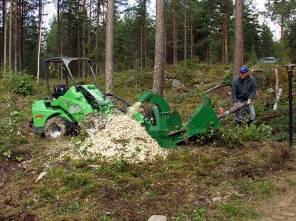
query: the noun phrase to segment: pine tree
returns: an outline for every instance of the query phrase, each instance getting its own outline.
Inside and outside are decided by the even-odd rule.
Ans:
[[[155,62],[154,67],[153,86],[153,90],[154,92],[160,94],[161,96],[163,95],[164,83],[164,72],[165,56],[164,58],[165,52],[165,36],[164,9],[164,1],[162,0],[156,0],[156,24],[155,45]]]
[[[112,92],[113,78],[113,34],[114,14],[114,0],[108,0],[107,11],[107,17],[106,36],[106,57],[105,62],[106,82],[106,93],[110,93]]]
[[[236,76],[239,72],[239,70],[243,63],[243,53],[244,55],[243,48],[244,48],[243,45],[243,22],[242,21],[243,17],[242,13],[243,1],[241,0],[235,0],[235,45],[234,64],[234,76]]]

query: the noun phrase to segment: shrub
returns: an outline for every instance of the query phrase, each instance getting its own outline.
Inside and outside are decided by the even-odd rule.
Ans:
[[[34,80],[33,76],[28,74],[22,73],[11,73],[6,76],[8,80],[8,84],[9,90],[17,94],[23,95],[25,96],[29,95],[33,95],[36,91],[36,88],[33,80]]]
[[[219,145],[233,147],[242,145],[244,142],[253,141],[263,141],[269,138],[272,134],[272,129],[270,126],[262,124],[263,125],[256,126],[255,124],[251,124],[253,125],[247,126],[237,127],[233,125],[226,126],[222,128],[221,129],[217,135],[216,133],[216,138],[218,142]]]
[[[230,70],[226,70],[228,71],[225,71],[223,82],[224,85],[227,86],[231,86],[232,84],[233,78],[233,74]]]

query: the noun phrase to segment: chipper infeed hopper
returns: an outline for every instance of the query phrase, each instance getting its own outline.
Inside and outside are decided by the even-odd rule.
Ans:
[[[189,121],[183,125],[181,118],[178,112],[171,110],[168,104],[164,99],[164,98],[154,93],[146,92],[138,100],[144,105],[148,103],[150,106],[149,111],[139,112],[134,113],[133,117],[138,121],[144,126],[145,126],[147,131],[162,147],[167,148],[171,148],[175,147],[200,135],[202,135],[212,128],[213,129],[218,129],[220,126],[220,121],[217,116],[212,107],[211,101],[207,98],[204,98],[202,103],[197,107]]]

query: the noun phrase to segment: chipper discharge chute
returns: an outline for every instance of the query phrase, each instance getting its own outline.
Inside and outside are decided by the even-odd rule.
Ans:
[[[164,98],[154,93],[146,92],[138,99],[143,105],[148,104],[148,108],[142,112],[140,111],[134,113],[133,117],[143,125],[146,129],[150,136],[157,140],[160,145],[165,148],[171,148],[183,143],[199,135],[205,134],[210,128],[217,129],[220,127],[220,121],[212,107],[211,101],[207,98],[204,98],[203,102],[197,107],[192,116],[187,123],[183,124],[180,116],[178,112],[171,110],[168,104],[164,99]]]

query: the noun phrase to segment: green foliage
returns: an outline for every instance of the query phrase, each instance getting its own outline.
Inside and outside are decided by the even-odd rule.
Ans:
[[[255,182],[254,185],[254,189],[255,193],[256,193],[263,196],[269,196],[274,189],[274,186],[272,182],[268,180],[265,179],[258,182]]]
[[[15,135],[16,135],[20,114],[18,111],[11,111],[8,116],[4,117],[4,115],[0,120],[0,135],[2,138],[0,141],[0,154],[6,158],[11,158],[12,156],[13,151],[12,150]],[[10,106],[10,104],[7,105]]]
[[[202,208],[200,208],[195,210],[194,209],[192,216],[192,221],[206,221],[205,212],[206,214],[206,209]]]
[[[113,219],[105,215],[102,217],[100,217],[99,221],[113,221]]]
[[[275,188],[274,184],[269,180],[265,178],[257,180],[253,180],[248,178],[244,178],[240,180],[237,180],[235,184],[237,187],[239,192],[243,194],[250,194],[255,196],[258,198],[265,198],[269,196]],[[255,164],[254,167],[258,167],[259,164]]]
[[[73,173],[68,174],[62,177],[63,182],[65,185],[71,189],[78,189],[82,187],[92,183],[92,176],[90,174],[82,173],[77,173],[73,172]]]
[[[275,45],[273,41],[273,35],[269,27],[265,24],[262,25],[261,40],[261,57],[275,56]]]
[[[33,76],[25,73],[10,73],[6,75],[6,77],[8,81],[8,86],[9,90],[17,94],[24,95],[24,96],[36,94],[36,88]]]
[[[254,45],[251,47],[251,51],[249,55],[248,63],[252,64],[256,64],[258,60],[258,56],[257,55],[255,46]]]
[[[239,202],[232,202],[228,203],[223,203],[225,204],[221,205],[221,209],[228,219],[229,220],[236,220],[233,218],[240,217],[251,218],[253,219],[258,217],[259,215],[259,213],[255,210],[252,208],[244,208],[239,205]]]
[[[57,210],[59,214],[70,213],[75,213],[79,212],[82,206],[82,205],[77,198],[76,200],[72,200],[61,204],[61,205],[58,206]]]
[[[233,79],[233,75],[231,71],[227,70],[228,71],[225,71],[223,82],[223,84],[227,86],[231,86],[232,84]]]
[[[184,211],[180,211],[178,214],[177,219],[176,217],[176,221],[185,221],[189,219],[187,215],[186,215]]]
[[[263,89],[267,87],[273,87],[273,85],[270,85],[271,80],[272,82],[273,76],[273,71],[274,73],[273,67],[269,65],[265,65],[263,71],[263,72],[258,73],[254,73],[254,77],[256,78],[256,85],[258,89]]]
[[[56,199],[56,197],[54,193],[54,190],[48,187],[41,187],[37,190],[37,194],[38,196],[40,201],[50,202],[54,202]]]
[[[232,147],[239,146],[244,143],[250,141],[263,141],[267,139],[271,136],[272,132],[272,128],[270,126],[262,124],[262,125],[257,126],[254,124],[249,125],[251,126],[245,126],[239,127],[232,125],[230,125],[222,127],[217,138],[219,144],[223,146],[227,146]]]

